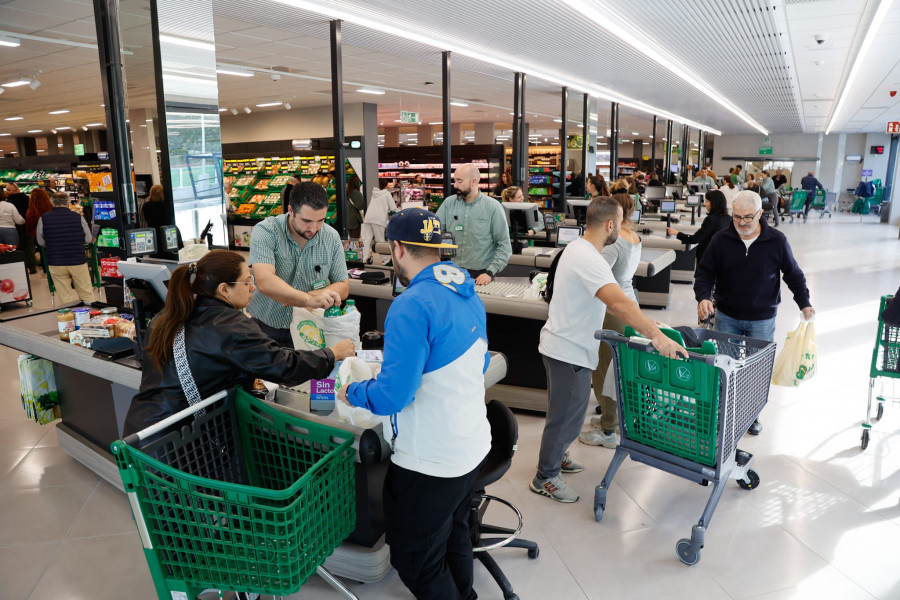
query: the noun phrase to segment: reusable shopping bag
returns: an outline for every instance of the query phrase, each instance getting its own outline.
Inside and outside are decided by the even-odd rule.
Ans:
[[[360,358],[350,357],[343,360],[339,368],[335,383],[335,396],[340,389],[347,386],[351,383],[372,379],[375,374],[371,366]],[[350,406],[336,399],[335,408],[332,417],[336,418],[342,422],[364,428],[371,428],[387,418],[375,415],[365,408]],[[389,427],[384,431],[390,431]]]
[[[817,351],[814,321],[804,321],[793,331],[788,333],[782,349],[775,359],[772,377],[772,384],[787,387],[796,387],[802,382],[812,378],[815,374],[817,361]]]
[[[295,348],[299,350],[314,350],[329,347],[346,338],[351,338],[358,350],[361,346],[360,337],[360,325],[361,315],[357,310],[340,316],[330,317],[325,317],[323,309],[308,310],[304,308],[294,307],[293,312],[293,317],[290,328],[293,343]]]
[[[26,354],[20,354],[17,361],[20,383],[20,390],[23,406],[29,419],[41,424],[47,424],[60,417],[59,398],[54,376],[53,365],[49,360]]]

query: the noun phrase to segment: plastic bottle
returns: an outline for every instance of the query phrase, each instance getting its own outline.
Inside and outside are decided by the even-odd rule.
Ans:
[[[340,317],[343,313],[340,306],[331,306],[325,310],[324,315],[326,317]]]
[[[355,300],[351,299],[347,299],[343,313],[345,315],[352,312],[359,312],[355,304]]]

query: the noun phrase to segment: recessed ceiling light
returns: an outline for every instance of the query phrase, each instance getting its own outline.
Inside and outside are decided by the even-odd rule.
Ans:
[[[101,126],[106,125],[103,123],[89,123],[84,126],[89,127]]]
[[[641,134],[640,133],[635,131],[632,131],[631,134],[636,136]]]
[[[376,95],[383,95],[386,93],[383,89],[371,87],[363,87],[356,90],[358,93],[362,93]]]
[[[0,137],[12,136],[11,135],[13,134],[9,133],[0,133]]]
[[[267,107],[280,106],[284,103],[280,101],[273,101],[275,102],[270,102],[257,104],[254,106],[259,107]]]
[[[56,130],[60,131],[67,130],[71,130],[72,128],[67,126],[64,126],[60,127],[56,127]]]
[[[42,130],[28,130],[28,133],[41,133],[44,131]]]
[[[8,117],[3,120],[9,121],[13,121],[22,120],[25,118],[21,116],[11,116],[13,117]]]
[[[562,123],[563,122],[562,119],[561,119],[557,118],[559,119],[554,119],[554,122],[558,123]]]
[[[245,106],[243,109],[243,111],[247,114],[249,114],[253,111],[248,107],[250,106]]]
[[[218,111],[221,112],[225,112],[229,109],[225,108],[219,108]]]
[[[60,109],[48,112],[48,114],[52,115],[63,114],[69,113],[71,111],[68,109]]]
[[[463,107],[467,107],[470,105],[464,101],[460,100],[452,100],[449,104],[453,106]]]
[[[16,47],[20,46],[20,39],[4,35],[0,37],[0,46],[12,47]]]
[[[430,122],[427,124],[432,125],[442,125],[443,123],[442,121],[438,121],[436,122]]]

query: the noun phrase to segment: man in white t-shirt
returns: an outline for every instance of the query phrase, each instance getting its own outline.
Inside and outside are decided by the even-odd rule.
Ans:
[[[586,230],[583,237],[568,245],[558,263],[547,321],[541,332],[539,350],[543,357],[548,383],[548,407],[540,449],[537,474],[530,485],[530,490],[560,502],[576,502],[579,494],[567,486],[560,473],[577,473],[584,468],[569,456],[568,448],[578,436],[584,423],[591,390],[591,373],[598,365],[599,340],[595,339],[594,332],[601,328],[607,309],[648,338],[661,355],[671,358],[681,355],[687,358],[687,352],[679,345],[664,335],[653,321],[644,315],[635,303],[626,296],[616,282],[608,263],[600,254],[604,246],[616,242],[623,217],[622,206],[610,197],[598,197],[591,201],[586,214]]]

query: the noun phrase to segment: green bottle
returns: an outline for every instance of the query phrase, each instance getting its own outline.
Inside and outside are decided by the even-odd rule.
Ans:
[[[324,313],[324,317],[337,317],[342,316],[343,313],[340,306],[332,306],[326,309]]]

